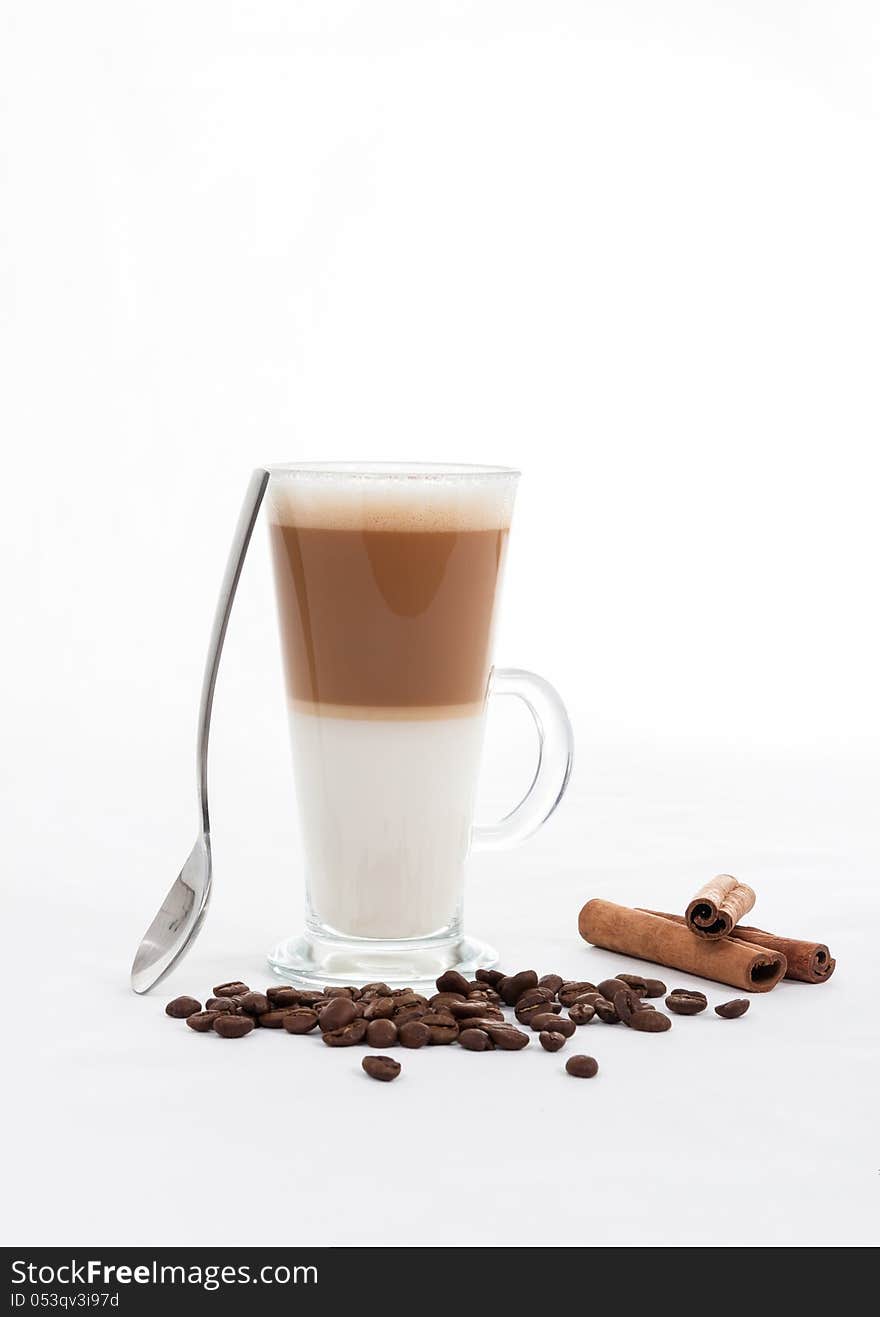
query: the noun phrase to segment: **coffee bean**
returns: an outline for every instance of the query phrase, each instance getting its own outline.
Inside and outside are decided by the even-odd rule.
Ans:
[[[486,1033],[480,1030],[472,1028],[466,1028],[460,1033],[458,1043],[466,1050],[479,1052],[483,1051],[494,1050],[495,1045]]]
[[[270,1004],[270,1009],[278,1009],[283,1007],[300,1005],[300,994],[298,990],[290,986],[272,986],[268,987],[265,994]]]
[[[448,1012],[456,1021],[463,1022],[470,1018],[491,1017],[496,1017],[500,1020],[504,1019],[503,1012],[495,1009],[487,1001],[475,1001],[469,1000],[464,1002],[455,1001],[448,1004]]]
[[[226,1012],[235,1013],[238,1009],[234,1000],[230,998],[220,998],[212,996],[205,1003],[205,1010],[215,1012]]]
[[[426,1009],[418,1005],[405,1007],[395,1012],[394,1021],[398,1028],[409,1022],[414,1022],[420,1020],[426,1013]]]
[[[562,985],[564,981],[561,976],[554,974],[548,974],[539,978],[538,986],[547,988],[551,991],[554,997]]]
[[[626,973],[620,973],[616,976],[629,988],[640,996],[645,995],[647,990],[647,980],[640,976]]]
[[[172,1018],[184,1019],[202,1010],[201,1004],[194,998],[187,996],[180,996],[169,1002],[165,1008],[165,1014]]]
[[[585,1002],[576,1002],[568,1011],[569,1018],[577,1025],[582,1025],[590,1023],[596,1014],[593,1006]]]
[[[285,1018],[288,1014],[305,1008],[290,1006],[277,1009],[273,1009],[257,1017],[256,1018],[258,1026],[262,1028],[282,1028]]]
[[[261,1015],[267,1012],[270,1008],[267,997],[263,994],[256,992],[249,992],[241,997],[238,1003],[240,1008],[246,1015],[255,1016]]]
[[[629,1023],[633,1014],[641,1009],[642,1003],[638,993],[632,989],[625,988],[616,992],[613,999],[614,1007],[620,1020],[625,1023]]]
[[[487,984],[495,990],[501,982],[506,976],[502,971],[491,969],[478,969],[475,973],[475,980]]]
[[[551,1052],[555,1052],[561,1049],[567,1041],[565,1036],[557,1031],[552,1031],[544,1030],[539,1035],[539,1041],[544,1050]]]
[[[302,1035],[312,1031],[318,1024],[319,1016],[313,1009],[306,1007],[294,1007],[282,1013],[281,1026],[289,1033],[296,1035]],[[258,1023],[262,1026],[265,1020],[265,1015],[258,1018]]]
[[[549,1013],[532,1017],[530,1026],[534,1032],[549,1031],[559,1032],[565,1037],[570,1037],[576,1032],[576,1025],[570,1018],[558,1017]]]
[[[235,1015],[227,1013],[216,1013],[214,1017],[214,1031],[222,1037],[227,1038],[240,1038],[251,1032],[255,1026],[253,1018],[246,1014]]]
[[[438,993],[450,992],[459,993],[465,997],[470,990],[470,985],[467,979],[456,970],[449,970],[436,979],[436,986]]]
[[[318,1021],[321,1031],[325,1033],[335,1032],[349,1025],[358,1018],[354,1003],[350,998],[342,997],[332,998],[320,1012]]]
[[[504,1002],[510,1006],[514,1006],[522,995],[529,989],[537,987],[538,977],[534,970],[523,970],[514,975],[503,979],[498,986],[498,990]]]
[[[593,1005],[594,1013],[603,1023],[613,1025],[620,1022],[620,1018],[613,1003],[604,998],[599,998]]]
[[[370,1020],[382,1018],[391,1018],[395,1010],[395,1000],[389,996],[383,996],[381,997],[375,997],[370,1000],[364,1009],[363,1018]]]
[[[530,1040],[528,1034],[508,1025],[488,1026],[487,1033],[498,1048],[502,1050],[519,1050],[527,1046]]]
[[[302,990],[294,989],[293,1003],[300,1006],[321,1007],[326,1004],[328,1000],[322,992],[310,990]]]
[[[449,1005],[454,1001],[458,1002],[462,1002],[466,1000],[466,996],[460,993],[445,992],[436,994],[429,999],[429,1005],[435,1009],[443,1008]]]
[[[409,1020],[398,1027],[398,1041],[405,1048],[420,1048],[429,1043],[431,1037],[430,1028],[419,1020]]]
[[[557,998],[563,1006],[568,1007],[572,1005],[585,993],[597,991],[596,985],[585,981],[566,981],[557,991]]]
[[[649,979],[646,979],[646,990],[644,995],[649,998],[656,998],[665,996],[667,992],[667,987],[660,979]]]
[[[390,990],[387,984],[378,981],[363,985],[361,992],[362,996],[389,996]]]
[[[584,1078],[592,1078],[597,1074],[599,1066],[595,1058],[584,1055],[576,1055],[569,1058],[565,1067],[567,1073],[573,1077]]]
[[[217,997],[232,997],[248,993],[250,990],[249,986],[240,981],[232,981],[228,983],[221,984],[213,988],[213,995]]]
[[[674,989],[666,998],[666,1007],[675,1014],[687,1016],[696,1015],[706,1009],[708,1003],[706,996],[702,992],[683,989]]]
[[[523,1008],[518,1004],[515,1010],[515,1016],[521,1024],[528,1025],[534,1016],[540,1014],[559,1014],[562,1010],[561,1004],[557,1002],[540,1002]]]
[[[516,1003],[516,1010],[526,1008],[532,1005],[541,1004],[545,1005],[553,1001],[555,994],[547,988],[538,986],[524,992],[519,998]]]
[[[655,1010],[643,1010],[635,1012],[627,1022],[630,1029],[639,1032],[665,1032],[671,1028],[672,1022],[669,1017]]]
[[[497,1005],[503,1005],[503,1000],[498,992],[492,988],[487,988],[482,995],[486,998],[490,1004]]]
[[[388,994],[393,997],[395,1010],[401,1009],[405,1006],[416,1005],[427,1007],[428,1003],[428,999],[424,996],[411,990],[405,990],[397,994]],[[457,1000],[458,994],[454,994]]]
[[[354,1000],[354,988],[346,986],[324,987],[323,994],[326,998],[330,998],[338,996],[346,996]]]
[[[627,989],[627,985],[620,979],[615,977],[604,980],[597,985],[597,989],[608,1001],[613,1001],[616,992]]]
[[[749,1009],[750,1003],[748,999],[735,999],[719,1005],[714,1008],[717,1015],[722,1018],[727,1019],[733,1019],[738,1018],[745,1014]]]
[[[372,1047],[386,1048],[397,1044],[398,1030],[396,1024],[391,1020],[386,1018],[378,1018],[373,1020],[368,1024],[366,1037],[368,1045]]]
[[[382,1056],[365,1056],[362,1061],[362,1067],[369,1077],[380,1082],[389,1082],[393,1080],[400,1074],[401,1068],[400,1063],[390,1057]]]
[[[186,1017],[186,1023],[189,1027],[198,1032],[207,1032],[213,1029],[215,1019],[219,1018],[219,1013],[204,1011],[191,1014]]]
[[[430,1036],[430,1043],[434,1045],[444,1045],[452,1043],[459,1037],[459,1027],[453,1016],[444,1012],[431,1012],[422,1017],[422,1023],[429,1028]]]
[[[331,1047],[346,1047],[362,1043],[366,1037],[368,1025],[364,1019],[354,1018],[351,1022],[334,1030],[322,1033],[322,1037],[325,1044]],[[335,999],[339,1002],[343,999]]]

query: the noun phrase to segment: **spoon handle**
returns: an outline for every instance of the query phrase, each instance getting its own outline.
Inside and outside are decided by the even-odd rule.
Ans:
[[[248,485],[230,548],[214,616],[204,672],[199,709],[197,737],[197,788],[203,831],[209,833],[207,774],[208,746],[211,713],[220,657],[226,633],[233,602],[247,551],[269,478],[269,472],[259,468],[253,472]]]

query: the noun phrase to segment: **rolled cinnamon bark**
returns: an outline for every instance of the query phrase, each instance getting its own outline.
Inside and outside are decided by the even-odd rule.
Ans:
[[[786,980],[810,983],[821,983],[828,979],[834,971],[837,962],[831,956],[826,944],[778,936],[756,928],[740,925],[733,929],[730,936],[737,940],[745,941],[752,945],[781,953],[787,961]],[[662,918],[685,924],[683,917],[660,912],[650,912]]]
[[[685,917],[688,927],[700,936],[711,939],[719,939],[729,935],[736,924],[755,904],[755,894],[752,888],[741,883],[732,875],[718,875],[705,885],[688,905]]]
[[[786,960],[783,953],[752,945],[740,939],[709,940],[695,936],[680,917],[672,919],[639,909],[632,909],[599,899],[586,902],[579,915],[579,932],[585,940],[599,947],[730,985],[746,991],[765,992],[773,988],[786,972]]]

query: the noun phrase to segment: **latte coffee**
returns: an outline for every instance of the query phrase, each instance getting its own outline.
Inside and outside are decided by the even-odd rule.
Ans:
[[[441,934],[457,921],[481,752],[495,604],[505,553],[517,476],[502,469],[374,467],[284,468],[273,471],[269,491],[270,530],[297,793],[303,828],[310,922],[339,937],[402,940]]]

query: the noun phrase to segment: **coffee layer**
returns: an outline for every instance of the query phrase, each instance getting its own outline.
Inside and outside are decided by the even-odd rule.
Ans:
[[[276,518],[296,510],[275,500],[270,529],[288,693],[293,700],[335,705],[425,709],[476,704],[483,700],[488,675],[494,602],[507,539],[507,524],[471,529],[460,515],[457,530],[435,516],[430,529],[377,529],[283,523]],[[372,525],[412,525],[412,506],[372,502]],[[476,519],[477,502],[469,505],[470,526],[488,516],[486,507]]]

